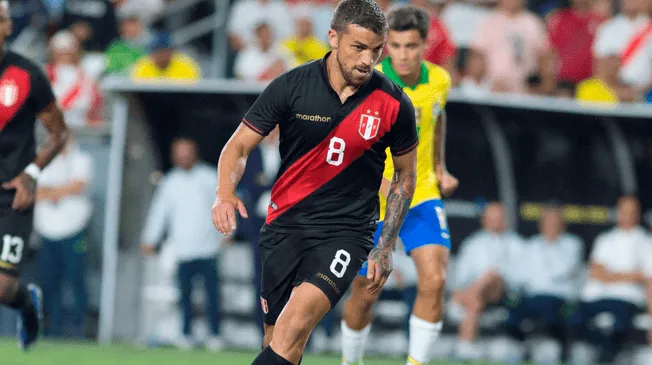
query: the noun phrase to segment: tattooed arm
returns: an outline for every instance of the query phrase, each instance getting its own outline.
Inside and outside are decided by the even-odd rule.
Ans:
[[[373,292],[380,290],[385,283],[392,270],[392,252],[397,240],[399,232],[412,201],[416,186],[416,149],[404,155],[393,157],[394,169],[394,173],[387,197],[386,212],[381,235],[376,246],[369,254],[367,278],[374,281],[369,285],[368,289]]]
[[[1,185],[4,189],[16,191],[14,199],[12,203],[12,209],[19,211],[23,211],[28,209],[34,204],[36,187],[36,177],[50,162],[56,156],[66,143],[69,133],[64,121],[63,115],[61,111],[57,106],[55,102],[51,102],[39,115],[39,118],[42,122],[47,132],[47,137],[44,142],[40,147],[35,161],[16,177],[10,181]]]

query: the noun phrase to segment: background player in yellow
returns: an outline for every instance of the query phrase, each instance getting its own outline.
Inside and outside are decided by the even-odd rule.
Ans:
[[[442,327],[445,279],[450,248],[450,237],[439,188],[445,196],[452,193],[458,185],[458,180],[446,171],[444,158],[445,118],[443,111],[451,85],[450,75],[441,67],[427,63],[423,59],[430,21],[427,12],[410,6],[393,9],[389,12],[388,57],[376,68],[402,87],[412,101],[415,108],[419,141],[417,153],[417,185],[411,206],[399,234],[407,252],[414,260],[418,273],[417,296],[409,322],[409,348],[407,364],[418,365],[427,363],[431,358],[431,349],[438,337]],[[365,264],[352,285],[352,295],[345,304],[342,325],[342,341],[343,365],[361,364],[364,346],[370,330],[372,304],[377,301],[380,292],[373,294],[366,289],[369,283]],[[392,159],[387,159],[380,193],[381,215],[376,237],[376,242],[382,227],[383,213],[389,180],[393,173]]]

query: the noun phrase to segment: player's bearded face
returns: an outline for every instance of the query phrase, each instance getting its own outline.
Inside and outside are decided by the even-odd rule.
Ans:
[[[422,38],[418,30],[398,31],[394,31],[390,30],[388,37],[387,48],[388,54],[391,58],[393,68],[400,77],[412,76],[421,72],[421,64],[425,52],[426,44],[425,39]]]
[[[337,40],[335,46],[331,43],[332,48],[336,51],[336,59],[343,77],[347,84],[354,86],[359,86],[365,83],[370,77],[374,67],[378,61],[385,43],[385,36],[377,34],[365,28],[355,25],[348,25],[348,32],[337,35]]]

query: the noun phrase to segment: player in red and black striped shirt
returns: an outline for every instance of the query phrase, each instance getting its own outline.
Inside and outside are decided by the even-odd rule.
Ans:
[[[32,231],[33,211],[36,182],[41,171],[56,155],[64,145],[68,134],[61,112],[57,106],[49,81],[40,68],[32,62],[13,52],[4,50],[5,39],[11,31],[11,22],[9,17],[8,2],[3,0],[0,4],[0,261],[0,303],[19,310],[19,345],[26,350],[37,338],[40,326],[41,296],[40,290],[36,285],[19,283],[18,278],[23,257]],[[36,155],[35,136],[35,126],[37,118],[41,120],[49,136]]]
[[[344,0],[338,5],[332,21],[329,39],[332,51],[323,58],[292,70],[272,81],[248,112],[240,126],[224,148],[219,162],[217,197],[213,209],[213,219],[219,231],[227,235],[235,229],[235,209],[246,218],[244,206],[234,193],[249,152],[274,128],[280,127],[281,168],[272,191],[266,223],[261,229],[260,244],[263,265],[261,299],[265,320],[265,348],[252,364],[298,364],[309,334],[322,317],[330,311],[344,294],[365,260],[369,259],[369,276],[374,279],[368,290],[379,291],[391,270],[391,252],[415,189],[416,152],[417,138],[414,108],[402,90],[387,78],[374,70],[386,40],[387,20],[374,0]],[[395,172],[388,198],[387,211],[380,243],[372,250],[373,235],[379,215],[378,191],[380,186],[387,146],[392,150]]]

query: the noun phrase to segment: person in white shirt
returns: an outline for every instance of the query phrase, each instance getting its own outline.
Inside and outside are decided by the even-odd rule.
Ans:
[[[236,78],[246,81],[270,81],[281,74],[288,69],[288,65],[286,61],[279,51],[279,47],[275,47],[274,40],[273,31],[269,24],[265,23],[260,23],[255,28],[256,39],[254,43],[249,45],[241,52],[237,56],[235,60],[234,71]]]
[[[631,196],[624,196],[619,199],[617,207],[617,226],[597,237],[589,261],[589,278],[581,294],[582,302],[579,309],[570,320],[574,340],[585,340],[595,345],[600,352],[600,361],[611,362],[618,353],[632,325],[632,318],[639,311],[645,309],[646,297],[644,284],[646,274],[650,274],[649,265],[651,253],[650,238],[645,230],[639,226],[641,211],[638,199]],[[614,320],[612,331],[608,335],[593,328],[591,323],[595,316],[603,312],[610,312]]]
[[[183,315],[183,336],[178,345],[184,349],[192,347],[191,324],[193,317],[192,292],[192,282],[195,277],[202,277],[206,296],[206,312],[208,316],[210,333],[205,345],[210,350],[219,350],[223,347],[220,335],[220,297],[219,292],[220,282],[217,267],[217,257],[224,238],[214,229],[210,212],[217,182],[216,168],[200,162],[196,142],[187,138],[177,138],[172,145],[172,156],[174,167],[166,175],[156,190],[142,236],[141,252],[145,255],[153,255],[156,251],[156,245],[161,242],[165,233],[167,233],[166,243],[170,245],[178,264],[177,268]]]
[[[257,25],[261,23],[266,23],[270,25],[274,37],[273,42],[291,36],[294,31],[294,24],[288,7],[283,0],[240,0],[235,2],[228,17],[229,21],[228,27],[229,41],[232,49],[238,52],[255,43],[255,33]]]
[[[523,239],[517,234],[508,230],[505,208],[501,203],[492,203],[487,205],[481,220],[482,229],[464,240],[457,258],[452,283],[454,291],[452,302],[449,307],[451,314],[463,312],[463,318],[458,331],[459,340],[455,355],[462,360],[471,360],[478,359],[481,355],[479,348],[474,344],[477,334],[479,318],[485,308],[503,301],[506,290],[510,290],[517,286],[517,278],[514,269],[521,254],[523,246]]]
[[[633,87],[640,88],[641,93],[645,87],[649,86],[652,81],[652,23],[648,14],[650,4],[649,0],[621,0],[621,12],[616,16],[599,27],[597,31],[593,46],[593,53],[595,58],[600,59],[615,54],[620,55],[621,61],[620,76],[623,82]]]
[[[92,215],[92,205],[88,187],[91,181],[93,172],[93,162],[89,154],[81,150],[71,136],[66,147],[42,172],[36,193],[37,200],[34,213],[34,228],[42,240],[38,255],[38,265],[43,284],[44,305],[49,324],[44,334],[54,338],[64,336],[64,320],[62,291],[65,281],[71,285],[74,299],[71,322],[73,330],[73,337],[83,337],[85,331],[84,322],[87,310],[88,299],[85,266],[85,260],[88,244],[84,234]]]
[[[510,309],[509,317],[506,323],[506,328],[509,335],[518,341],[522,342],[526,339],[526,335],[521,326],[526,319],[537,321],[536,333],[563,341],[564,318],[562,318],[562,309],[567,302],[573,299],[578,287],[580,270],[582,266],[583,252],[583,242],[576,236],[565,232],[565,226],[561,211],[558,207],[549,206],[544,210],[539,223],[540,234],[530,238],[525,245],[520,268],[522,274],[523,294],[517,306]],[[557,356],[561,355],[560,351]]]

